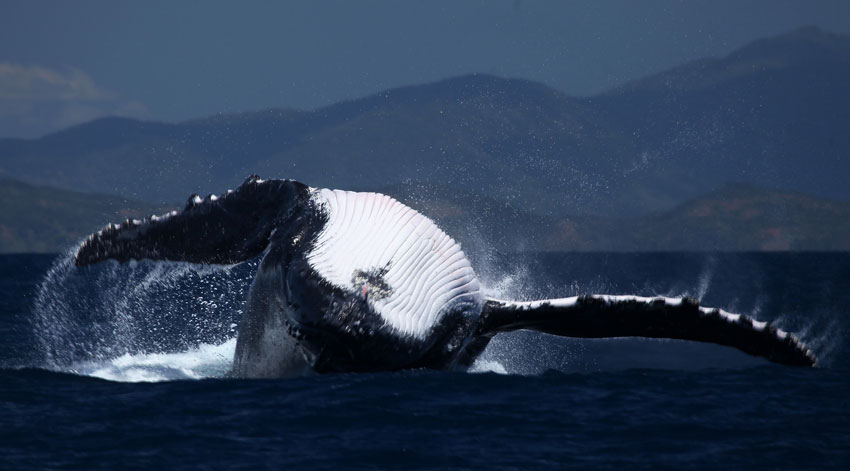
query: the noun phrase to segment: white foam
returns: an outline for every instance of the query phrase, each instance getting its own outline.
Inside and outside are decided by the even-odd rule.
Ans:
[[[354,286],[354,273],[359,272],[373,272],[386,269],[383,279],[390,287],[392,293],[385,297],[367,297],[367,302],[397,331],[422,338],[441,317],[452,308],[481,306],[481,298],[478,280],[469,262],[458,244],[441,230],[431,220],[390,197],[376,193],[359,193],[336,190],[313,190],[313,197],[328,215],[328,221],[307,258],[321,276],[339,288],[349,291],[368,293],[369,287]]]
[[[218,345],[202,344],[198,347],[184,352],[168,353],[125,354],[109,360],[84,362],[74,365],[67,369],[68,372],[120,382],[151,382],[222,377],[230,372],[237,340],[234,338]]]
[[[479,357],[467,371],[471,373],[494,373],[504,375],[508,375],[507,369],[502,364],[495,360],[486,360]]]

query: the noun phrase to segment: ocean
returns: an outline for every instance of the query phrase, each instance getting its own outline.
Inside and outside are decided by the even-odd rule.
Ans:
[[[64,255],[0,255],[0,469],[835,469],[850,468],[850,253],[565,253],[489,254],[470,255],[487,290],[511,300],[558,297],[587,293],[693,296],[707,305],[772,321],[801,337],[818,355],[819,368],[777,366],[728,348],[687,342],[638,339],[576,340],[519,331],[496,338],[469,372],[409,371],[372,374],[340,374],[276,380],[242,380],[227,377],[235,343],[235,328],[257,261],[221,268],[147,262],[107,263],[83,269],[72,267]]]

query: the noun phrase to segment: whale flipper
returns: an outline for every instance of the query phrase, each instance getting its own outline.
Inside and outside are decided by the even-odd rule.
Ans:
[[[498,333],[526,329],[567,337],[589,338],[640,337],[678,339],[712,343],[733,347],[749,354],[762,357],[777,363],[802,366],[815,366],[815,357],[795,336],[778,329],[768,323],[756,321],[744,315],[729,313],[723,310],[701,307],[697,301],[689,298],[677,298],[595,295],[528,302],[517,302],[488,299],[485,303],[478,328],[478,335],[492,336]]]
[[[132,259],[149,259],[214,264],[232,264],[247,260],[262,253],[267,246],[272,232],[286,215],[307,194],[307,186],[291,180],[276,180],[264,181],[252,175],[237,190],[228,192],[219,197],[211,195],[203,199],[193,194],[182,211],[173,211],[162,216],[151,216],[142,220],[126,220],[121,225],[111,224],[88,238],[79,248],[74,257],[75,265],[90,265],[110,258],[123,262]]]

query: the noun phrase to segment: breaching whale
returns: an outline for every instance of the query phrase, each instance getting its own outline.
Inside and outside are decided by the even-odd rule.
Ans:
[[[482,294],[476,274],[459,245],[427,217],[386,195],[312,188],[293,180],[262,180],[254,174],[237,189],[218,197],[192,195],[182,211],[109,225],[83,242],[74,256],[75,265],[87,265],[106,260],[154,259],[209,264],[235,264],[263,254],[239,326],[232,374],[242,377],[276,377],[329,372],[359,372],[416,368],[461,369],[469,367],[496,334],[523,329],[578,338],[638,337],[682,339],[730,346],[777,363],[815,366],[814,354],[793,335],[746,316],[700,306],[696,300],[656,297],[593,295],[527,302],[491,299]]]

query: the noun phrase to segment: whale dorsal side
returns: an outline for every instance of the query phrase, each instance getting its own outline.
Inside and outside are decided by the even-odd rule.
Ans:
[[[421,338],[450,310],[480,312],[481,298],[478,279],[460,246],[428,218],[390,197],[383,194],[322,189],[313,191],[313,198],[327,217],[327,221],[306,258],[320,275],[338,288],[358,292],[396,331]]]

